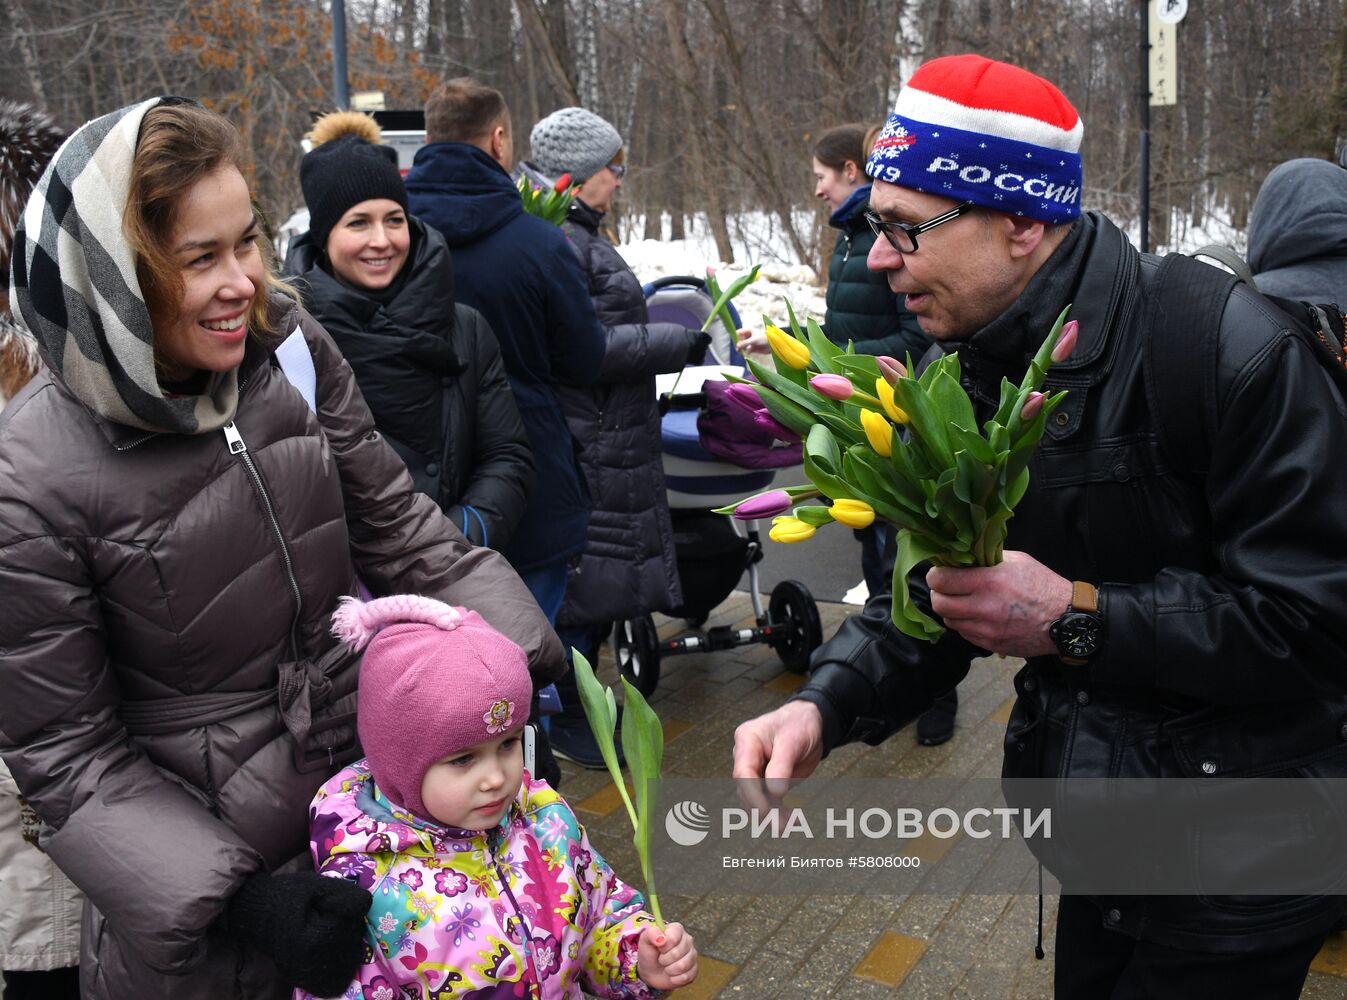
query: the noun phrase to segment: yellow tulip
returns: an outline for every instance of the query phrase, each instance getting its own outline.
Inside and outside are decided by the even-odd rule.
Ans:
[[[864,528],[869,526],[875,521],[875,512],[869,504],[861,500],[844,498],[835,500],[830,509],[831,514],[834,520],[852,528]]]
[[[882,457],[890,457],[892,450],[892,426],[884,417],[875,411],[862,409],[860,413],[860,420],[869,443],[873,450]]]
[[[896,405],[894,390],[882,376],[875,379],[875,390],[884,410],[893,421],[900,424],[906,424],[909,419],[905,411]]]
[[[767,323],[765,327],[765,333],[770,346],[775,356],[790,367],[797,369],[807,368],[810,358],[809,349],[799,341],[779,328]]]
[[[815,534],[816,528],[794,516],[781,516],[773,518],[773,525],[768,536],[774,541],[784,543],[793,543],[807,540]]]

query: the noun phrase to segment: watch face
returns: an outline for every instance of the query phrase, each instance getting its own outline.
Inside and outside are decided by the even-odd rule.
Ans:
[[[1050,626],[1050,636],[1062,656],[1084,659],[1097,652],[1100,638],[1101,624],[1097,616],[1082,612],[1068,612]]]

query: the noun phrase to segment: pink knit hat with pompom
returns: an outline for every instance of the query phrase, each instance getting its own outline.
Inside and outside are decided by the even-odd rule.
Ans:
[[[396,804],[422,817],[427,816],[420,790],[426,772],[437,761],[523,724],[529,716],[532,689],[524,650],[489,625],[478,613],[420,596],[397,595],[364,602],[345,596],[333,617],[333,634],[357,651],[367,646],[361,667],[357,727],[376,785]]]

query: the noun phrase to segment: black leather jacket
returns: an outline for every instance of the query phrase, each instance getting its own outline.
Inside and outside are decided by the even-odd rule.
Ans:
[[[1052,656],[1031,660],[1015,678],[1017,699],[1007,730],[1004,775],[1015,778],[1347,775],[1347,521],[1340,506],[1347,495],[1347,441],[1327,376],[1280,312],[1243,284],[1235,286],[1221,320],[1218,356],[1219,424],[1206,480],[1183,479],[1168,468],[1147,403],[1142,344],[1151,317],[1148,296],[1158,260],[1138,253],[1107,219],[1087,214],[1005,314],[956,348],[982,420],[994,410],[1002,374],[1018,382],[1057,312],[1070,301],[1081,332],[1075,354],[1051,371],[1048,384],[1071,392],[1052,420],[1031,466],[1032,484],[1011,521],[1007,547],[1026,551],[1061,575],[1098,584],[1106,634],[1100,651],[1086,667],[1068,667]],[[812,678],[797,696],[819,706],[827,749],[855,739],[875,744],[922,713],[933,696],[955,685],[979,651],[951,632],[934,646],[906,638],[888,622],[889,597],[877,597],[814,654]],[[1221,951],[1303,938],[1332,922],[1342,903],[1324,897],[1251,897],[1236,901],[1191,897],[1126,897],[1105,905],[1120,930],[1200,950]],[[930,611],[922,580],[918,602]]]

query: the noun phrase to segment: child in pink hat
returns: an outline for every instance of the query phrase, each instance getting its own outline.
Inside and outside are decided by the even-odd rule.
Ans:
[[[659,929],[639,892],[622,882],[594,848],[566,800],[524,770],[521,735],[529,712],[531,688],[524,652],[475,613],[418,596],[393,596],[364,603],[347,597],[334,615],[334,633],[356,649],[366,648],[361,671],[357,727],[367,757],[339,772],[319,790],[310,808],[311,850],[319,873],[349,880],[373,893],[374,902],[368,914],[366,960],[345,996],[373,1000],[442,995],[474,999],[581,998],[582,989],[602,998],[647,998],[694,981],[699,962],[691,936],[676,922]]]

